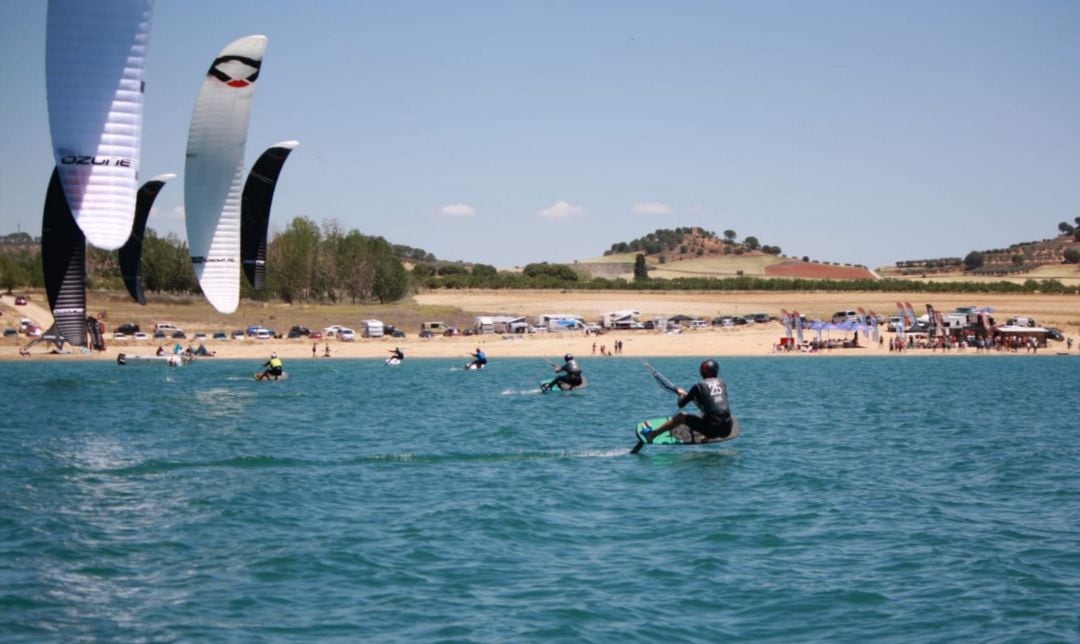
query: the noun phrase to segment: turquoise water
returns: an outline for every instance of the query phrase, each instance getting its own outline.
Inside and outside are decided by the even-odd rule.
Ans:
[[[0,423],[0,635],[4,640],[455,641],[978,641],[1080,641],[1080,423],[1076,422],[1080,361],[1069,357],[971,356],[942,358],[745,358],[720,361],[744,435],[734,442],[708,447],[649,447],[630,457],[635,422],[675,410],[673,400],[633,358],[585,358],[586,390],[540,395],[534,388],[551,372],[544,359],[497,360],[484,372],[460,371],[461,361],[411,360],[396,368],[373,361],[290,361],[287,382],[254,383],[255,363],[207,359],[179,369],[144,364],[7,362]],[[685,358],[651,362],[676,383],[691,384],[698,360]]]

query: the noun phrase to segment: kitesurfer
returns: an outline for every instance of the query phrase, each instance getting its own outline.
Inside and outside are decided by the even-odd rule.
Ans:
[[[273,377],[275,380],[281,377],[283,373],[283,362],[277,355],[275,351],[271,355],[270,360],[264,363],[265,370],[256,378],[259,380],[265,379]]]
[[[650,444],[656,437],[682,424],[712,439],[717,438],[725,438],[732,433],[733,423],[729,407],[727,384],[718,377],[718,363],[712,359],[707,359],[700,364],[699,371],[703,379],[694,385],[689,392],[677,387],[678,405],[681,408],[693,401],[701,411],[701,415],[679,412],[657,428],[646,427],[642,434]]]
[[[567,389],[572,389],[583,384],[582,372],[580,367],[573,355],[568,353],[564,357],[564,365],[554,367],[556,373],[562,372],[562,375],[555,377],[552,381],[541,385],[541,390],[545,392],[553,388],[558,387],[562,389],[565,383]]]
[[[473,362],[465,367],[469,369],[483,369],[488,361],[485,353],[478,347],[475,353],[469,355],[475,358]]]

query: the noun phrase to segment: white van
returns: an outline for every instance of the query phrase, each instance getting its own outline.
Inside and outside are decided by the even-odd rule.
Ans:
[[[841,323],[846,321],[857,322],[859,321],[859,316],[855,310],[842,310],[834,313],[832,317],[832,323]]]
[[[155,332],[161,331],[169,335],[177,331],[183,331],[179,327],[172,323],[163,322],[159,323],[156,323],[154,328]]]
[[[384,333],[384,324],[380,320],[374,319],[371,319],[362,321],[362,326],[363,336],[369,338],[376,338],[383,337]]]

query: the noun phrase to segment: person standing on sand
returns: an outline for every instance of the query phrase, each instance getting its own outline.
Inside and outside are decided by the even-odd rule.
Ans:
[[[317,342],[313,340],[312,349],[312,357],[315,358],[317,357]]]
[[[328,342],[326,344],[325,342],[324,353],[324,357],[328,358],[331,357],[331,354]]]
[[[659,427],[654,429],[647,425],[643,435],[648,443],[652,443],[656,437],[682,424],[710,438],[725,438],[730,435],[733,429],[733,421],[730,412],[727,385],[718,375],[718,363],[712,359],[706,359],[699,367],[699,372],[703,379],[693,386],[689,392],[678,387],[678,405],[681,409],[692,400],[702,412],[701,416],[679,412]]]

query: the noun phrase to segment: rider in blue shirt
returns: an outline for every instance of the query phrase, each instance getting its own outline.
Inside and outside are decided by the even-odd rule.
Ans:
[[[485,353],[479,348],[477,348],[475,353],[470,355],[474,356],[474,361],[467,366],[470,368],[479,369],[483,369],[487,363],[487,359]]]

